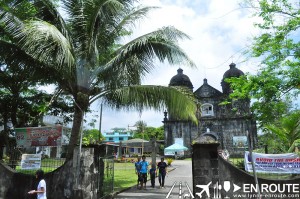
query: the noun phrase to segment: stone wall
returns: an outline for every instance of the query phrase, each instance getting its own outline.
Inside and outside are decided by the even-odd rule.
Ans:
[[[175,138],[182,138],[183,140],[183,145],[189,148],[190,149],[191,144],[192,140],[191,133],[190,134],[193,125],[191,122],[185,121],[169,120],[165,120],[164,123],[164,127],[165,143],[165,147],[167,147],[175,143]]]
[[[106,151],[98,147],[95,151],[94,148],[82,148],[80,163],[80,167],[79,168],[77,159],[78,149],[75,150],[73,160],[65,162],[65,164],[56,170],[45,175],[45,179],[47,186],[47,198],[50,199],[87,199],[94,199],[99,198],[97,194],[100,194],[101,190],[98,190],[98,182],[97,180],[103,171],[101,171],[101,167],[97,167],[95,163],[96,158]],[[36,196],[28,195],[27,192],[33,189],[36,189],[38,183],[34,175],[31,175],[19,173],[9,167],[0,163],[0,199],[27,199],[36,198]],[[94,154],[96,150],[98,154]]]
[[[16,171],[5,165],[3,165],[0,161],[0,199],[27,199],[36,198],[36,197],[28,195],[27,192],[33,189],[36,187],[36,183],[34,179],[34,176],[18,173]]]

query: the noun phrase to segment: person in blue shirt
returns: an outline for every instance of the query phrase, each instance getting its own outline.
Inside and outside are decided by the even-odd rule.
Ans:
[[[142,178],[141,187],[142,189],[146,189],[147,176],[149,163],[146,160],[146,158],[144,154],[142,157],[142,161],[140,163],[140,174]]]
[[[149,171],[151,182],[151,187],[154,188],[155,186],[156,171],[156,165],[152,165],[151,169]]]
[[[139,184],[143,182],[141,182],[140,167],[140,163],[141,159],[142,158],[138,157],[136,162],[135,163],[135,172],[137,175],[137,189],[139,189]]]

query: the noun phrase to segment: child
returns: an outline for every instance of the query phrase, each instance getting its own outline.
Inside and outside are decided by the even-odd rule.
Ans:
[[[154,165],[152,165],[152,167],[149,171],[150,176],[151,180],[151,187],[154,188],[155,187],[155,183],[156,171],[156,166]]]
[[[37,199],[47,199],[46,192],[46,183],[44,179],[44,171],[42,170],[37,170],[36,173],[36,177],[39,181],[38,185],[36,190],[32,190],[27,193],[29,194],[37,194]]]

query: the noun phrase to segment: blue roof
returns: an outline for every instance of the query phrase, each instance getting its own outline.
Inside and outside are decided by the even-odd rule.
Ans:
[[[172,145],[171,145],[163,150],[166,152],[171,152],[180,151],[184,151],[188,150],[188,148],[182,145],[176,143]]]

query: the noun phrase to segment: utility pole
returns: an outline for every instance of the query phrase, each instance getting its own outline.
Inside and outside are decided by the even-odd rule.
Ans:
[[[152,155],[152,166],[156,167],[156,137],[153,137],[151,140],[152,152],[151,157]]]
[[[144,149],[144,127],[142,125],[142,155],[143,157]]]
[[[99,121],[100,119],[99,124],[99,129],[98,142],[100,142],[100,138],[102,125],[102,108],[103,104],[101,102],[100,109]]]
[[[247,132],[248,143],[249,149],[249,155],[250,153],[252,167],[253,173],[254,178],[257,189],[257,199],[261,199],[261,194],[259,186],[259,184],[256,171],[255,165],[255,161],[252,155],[253,147],[253,145],[251,137],[248,131]]]

